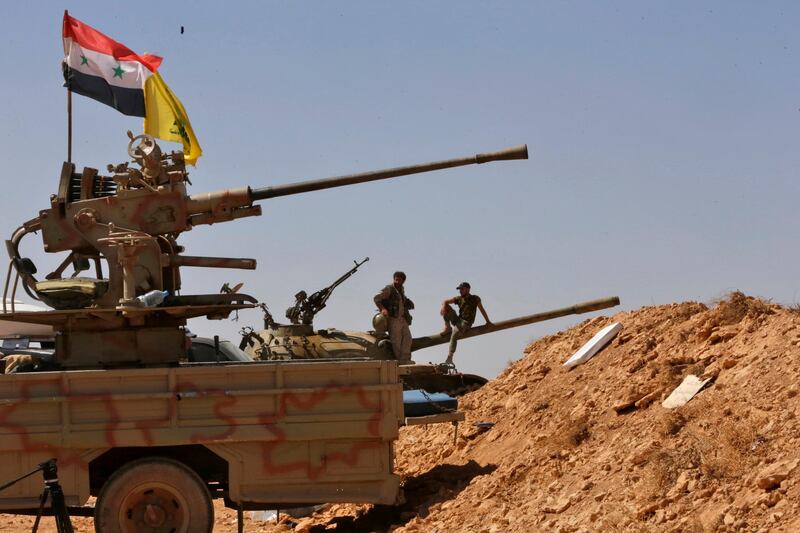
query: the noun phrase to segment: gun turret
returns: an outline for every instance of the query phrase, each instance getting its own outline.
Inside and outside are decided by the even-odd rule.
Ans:
[[[387,332],[371,331],[345,331],[333,328],[315,331],[310,326],[298,325],[280,325],[273,322],[258,332],[259,338],[250,330],[243,332],[241,348],[257,358],[271,360],[349,358],[395,359]],[[411,363],[403,365],[402,378],[407,388],[452,394],[459,394],[482,386],[487,380],[479,376],[455,372],[451,366]],[[578,314],[601,310],[619,305],[620,301],[617,296],[584,302],[570,306],[514,318],[494,323],[471,328],[464,337],[472,337],[574,314]],[[412,339],[412,352],[449,342],[449,336],[437,334]]]
[[[252,269],[256,267],[255,259],[187,256],[177,241],[179,234],[197,225],[217,223],[261,214],[261,207],[253,204],[261,200],[454,167],[495,161],[527,158],[527,148],[523,145],[498,152],[442,161],[256,189],[243,187],[202,194],[187,195],[188,176],[181,151],[163,155],[154,138],[147,134],[131,138],[127,151],[140,168],[131,167],[128,163],[108,166],[111,176],[100,176],[96,170],[88,168],[77,174],[72,163],[64,163],[57,194],[51,198],[51,206],[19,229],[8,243],[8,248],[25,289],[33,296],[58,309],[92,306],[107,307],[137,307],[136,297],[151,290],[165,290],[174,295],[181,289],[179,268],[183,266]],[[68,252],[68,258],[42,282],[35,278],[35,265],[19,256],[19,242],[27,233],[41,230],[46,252]],[[66,283],[56,283],[70,265],[88,267],[87,261],[95,264],[96,282],[84,284],[78,296],[65,289]],[[106,260],[109,271],[107,279],[102,273],[101,259]]]

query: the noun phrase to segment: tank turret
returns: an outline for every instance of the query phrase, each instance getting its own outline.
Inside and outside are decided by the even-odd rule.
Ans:
[[[380,331],[344,331],[332,328],[315,330],[311,324],[278,325],[266,310],[264,329],[256,331],[251,328],[243,329],[240,347],[255,358],[265,360],[352,358],[394,359],[388,335]],[[411,363],[403,365],[403,381],[410,388],[419,388],[431,392],[444,392],[457,395],[479,387],[486,383],[486,379],[476,375],[464,374],[444,365]],[[500,321],[493,324],[473,327],[462,338],[470,338],[570,315],[592,312],[617,306],[621,303],[617,296],[579,303],[566,307]],[[412,342],[412,352],[449,342],[449,336],[436,334],[427,336],[413,337]]]
[[[332,328],[315,330],[311,324],[280,324],[275,322],[268,309],[265,314],[265,325],[263,330],[244,329],[240,347],[258,359],[293,359],[297,358],[364,357],[379,359],[394,359],[386,332],[372,330],[366,331],[344,331]],[[570,306],[505,320],[471,328],[462,338],[470,338],[575,314],[581,314],[606,309],[620,305],[620,300],[617,296],[583,302]],[[415,337],[412,340],[412,352],[449,342],[449,336],[438,334]]]
[[[185,321],[193,317],[224,318],[235,310],[256,306],[256,298],[231,290],[219,294],[181,295],[181,267],[256,269],[256,259],[186,255],[177,238],[195,226],[224,222],[262,214],[258,201],[285,196],[473,164],[527,158],[527,149],[524,145],[493,153],[330,178],[254,189],[247,186],[208,193],[188,194],[189,179],[182,152],[163,153],[153,137],[146,135],[133,136],[129,131],[128,153],[134,161],[108,166],[107,176],[90,167],[77,172],[72,162],[63,164],[57,192],[51,198],[50,206],[18,228],[6,243],[12,266],[5,281],[4,306],[0,319],[51,325],[56,332],[56,358],[66,367],[81,367],[174,363],[186,354]],[[20,243],[27,234],[41,231],[45,252],[66,254],[57,268],[39,280],[35,263],[20,254]],[[19,283],[29,296],[52,307],[53,311],[30,313],[15,309],[13,302]],[[94,269],[92,277],[83,273]]]

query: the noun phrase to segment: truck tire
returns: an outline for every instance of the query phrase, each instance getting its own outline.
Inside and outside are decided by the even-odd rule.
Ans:
[[[204,482],[193,470],[178,461],[161,457],[140,459],[127,464],[110,476],[101,489],[96,503],[94,517],[96,533],[212,533],[214,514],[210,495]]]

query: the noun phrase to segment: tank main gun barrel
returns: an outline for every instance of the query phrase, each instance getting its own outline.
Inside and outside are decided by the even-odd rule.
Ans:
[[[488,163],[494,161],[524,159],[528,158],[527,145],[519,145],[501,151],[447,160],[348,175],[323,179],[313,180],[261,188],[251,190],[250,195],[251,200],[255,201],[296,194],[392,178],[402,176],[468,165]]]
[[[571,306],[510,319],[494,323],[490,325],[484,325],[470,328],[462,338],[467,338],[486,334],[570,315],[586,313],[616,306],[620,304],[619,296],[600,299],[584,302]],[[449,342],[449,336],[436,335],[413,338],[411,350],[414,351],[442,344]]]

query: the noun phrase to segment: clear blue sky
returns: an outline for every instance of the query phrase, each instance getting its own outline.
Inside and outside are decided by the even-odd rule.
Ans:
[[[0,124],[5,193],[0,197],[5,235],[49,203],[65,153],[65,92],[60,83],[62,9],[138,51],[163,55],[162,74],[185,105],[205,152],[192,174],[193,192],[242,185],[261,186],[463,155],[527,142],[532,159],[435,173],[269,201],[262,217],[196,229],[183,237],[188,254],[250,257],[259,260],[257,272],[184,269],[184,293],[216,292],[224,281],[245,281],[245,291],[264,299],[280,317],[298,289],[317,290],[365,255],[373,259],[338,292],[318,319],[319,327],[367,329],[373,309],[372,296],[396,268],[408,271],[407,293],[418,303],[412,333],[423,334],[439,330],[438,304],[463,280],[470,281],[494,320],[618,294],[625,309],[691,299],[709,302],[735,288],[788,304],[800,301],[797,195],[800,191],[800,4],[793,2],[294,2],[186,3],[75,2],[68,4],[14,2],[4,6]],[[98,169],[125,159],[126,130],[140,131],[141,123],[93,101],[75,97],[75,161]],[[456,360],[462,370],[494,375],[531,340],[583,319],[576,317],[462,342]],[[191,322],[195,332],[235,338],[240,326],[259,323],[257,312],[247,312],[237,322]],[[417,361],[444,360],[442,348],[416,354]]]

